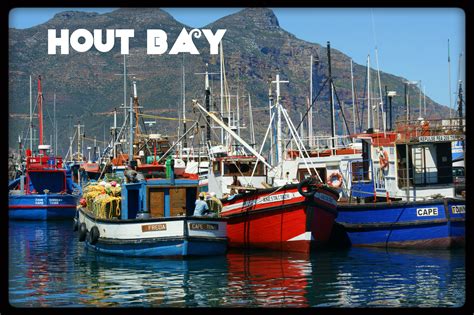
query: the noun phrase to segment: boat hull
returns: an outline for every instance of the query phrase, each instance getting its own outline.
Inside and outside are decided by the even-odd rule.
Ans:
[[[303,197],[297,190],[296,185],[287,185],[282,189],[276,190],[260,190],[253,193],[238,196],[231,200],[223,200],[223,209],[221,216],[228,218],[228,227],[229,247],[246,248],[259,248],[283,251],[288,251],[308,253],[314,247],[325,245],[329,239],[334,221],[337,216],[336,204],[337,194],[321,190],[312,197],[308,198]]]
[[[75,216],[78,197],[74,195],[66,194],[36,194],[32,195],[9,195],[9,218],[19,220],[46,220],[67,219],[71,219]]]
[[[351,205],[342,205],[338,206],[339,214],[337,222],[343,226],[353,246],[401,248],[447,248],[464,246],[465,240],[465,200],[450,198],[418,202],[399,202]]]
[[[78,223],[86,224],[87,234],[85,241],[87,248],[99,253],[111,255],[133,257],[179,257],[198,256],[221,255],[227,252],[226,219],[181,217],[127,220],[112,220],[96,219],[83,208],[79,209]],[[95,225],[98,229],[100,234],[96,242],[92,241],[91,230]]]

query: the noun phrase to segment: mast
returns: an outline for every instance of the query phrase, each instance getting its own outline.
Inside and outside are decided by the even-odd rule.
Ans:
[[[312,125],[313,119],[313,109],[312,105],[313,97],[313,55],[311,55],[310,58],[310,89],[309,106],[310,106],[308,118],[308,136],[309,146],[312,147],[314,146],[313,137],[313,123]]]
[[[421,118],[422,116],[421,117],[422,111],[422,89],[421,80],[417,81],[419,82],[419,116],[417,117]]]
[[[209,78],[208,69],[208,65],[206,62],[205,82],[205,107],[208,112],[210,111],[210,93]],[[210,117],[206,117],[207,126],[206,133],[206,137],[207,143],[210,143],[211,137]]]
[[[372,123],[372,109],[371,104],[370,85],[370,55],[368,55],[367,60],[367,97],[368,111],[367,115],[368,115],[367,129],[369,129],[373,128]]]
[[[43,115],[42,111],[43,99],[42,89],[41,82],[41,76],[38,76],[38,97],[37,101],[38,107],[39,130],[39,145],[42,145],[43,143]],[[43,153],[43,149],[39,152]]]
[[[276,142],[276,132],[275,125],[272,118],[274,110],[273,109],[273,94],[272,90],[271,79],[269,81],[268,100],[269,98],[269,115],[271,128],[272,132],[272,136],[270,138],[270,164],[274,164],[275,154],[274,150],[274,146]]]
[[[255,136],[254,125],[252,109],[250,93],[248,93],[249,107],[249,118],[251,142],[252,146],[254,146],[256,145]]]
[[[123,84],[123,100],[124,116],[124,120],[123,125],[125,125],[127,116],[127,109],[126,102],[127,104],[126,95],[126,56],[124,53],[123,58],[123,75],[124,79]]]
[[[54,140],[55,156],[57,156],[57,129],[56,112],[56,95],[54,92],[53,105],[53,115],[54,135]]]
[[[186,134],[187,129],[186,122],[186,117],[185,98],[185,75],[184,58],[185,54],[183,54],[182,65],[182,103],[183,127],[183,134]],[[184,147],[187,147],[187,137],[184,137],[183,144]]]
[[[353,129],[354,135],[356,132],[356,125],[355,106],[355,101],[354,84],[353,67],[353,63],[352,59],[350,59],[351,71],[351,86],[352,94],[353,120]]]
[[[330,102],[331,122],[331,138],[332,148],[335,148],[335,131],[334,110],[333,89],[332,73],[331,70],[331,62],[330,47],[330,43],[331,42],[327,41],[327,45],[328,63],[328,74],[329,78],[328,78],[330,85]]]
[[[117,127],[117,111],[115,107],[114,110],[114,119],[113,136],[113,158],[116,158],[116,149],[117,133],[116,131]]]
[[[223,78],[223,50],[222,41],[221,41],[219,46],[220,50],[220,113],[221,117],[224,117],[224,97]],[[221,142],[219,143],[223,144],[224,142],[224,130],[225,129],[221,128]]]
[[[239,97],[239,85],[237,86],[236,97],[236,104],[237,118],[237,122],[236,126],[237,130],[237,133],[240,137],[240,114]]]
[[[458,99],[458,116],[461,120],[463,116],[462,104],[463,102],[463,97],[462,82],[463,81],[459,80],[459,84]],[[461,122],[460,125],[461,127]]]
[[[29,126],[30,144],[30,150],[33,150],[33,134],[32,129],[33,131],[32,112],[32,79],[30,74],[29,80],[30,78],[29,84],[30,82],[30,117]]]
[[[277,157],[276,161],[275,161],[277,165],[281,162],[283,161],[283,151],[282,132],[282,128],[281,124],[282,122],[281,118],[282,116],[280,102],[280,83],[289,83],[289,81],[280,81],[280,77],[278,73],[276,75],[276,81],[271,81],[276,84],[276,95],[277,117]]]
[[[377,47],[375,47],[376,59],[377,69],[378,83],[379,87],[380,107],[383,129],[384,133],[386,130],[386,124],[385,113],[383,104],[384,104],[383,100],[381,83],[380,72],[379,64],[378,59],[378,51]],[[380,122],[379,106],[377,106],[377,127],[379,130],[380,126],[379,120]]]
[[[450,51],[449,38],[448,40],[448,84],[449,102],[449,116],[451,119],[452,115],[452,109],[451,92],[451,76],[450,55]]]
[[[130,98],[129,114],[130,118],[129,131],[129,165],[131,165],[131,161],[133,161],[133,117],[133,99],[136,95],[134,94],[133,98],[131,97]]]

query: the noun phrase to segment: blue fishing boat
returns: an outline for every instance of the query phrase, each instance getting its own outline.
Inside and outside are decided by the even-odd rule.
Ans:
[[[130,115],[129,127],[129,151],[127,155],[127,170],[123,171],[126,181],[120,187],[115,181],[108,183],[104,181],[84,188],[84,193],[74,226],[78,233],[79,241],[85,242],[87,248],[102,254],[136,257],[180,257],[217,255],[224,254],[227,249],[227,219],[217,217],[217,213],[213,216],[194,216],[195,206],[199,191],[199,180],[186,174],[181,164],[175,164],[167,138],[162,138],[157,134],[142,134],[139,127],[133,128],[133,115]],[[133,86],[134,95],[130,110],[134,109],[137,116],[139,107],[135,80]],[[142,149],[148,143],[152,144],[153,152],[149,160]],[[125,156],[121,155],[111,161],[117,166],[123,165]]]
[[[77,203],[81,193],[80,187],[72,182],[70,170],[62,166],[62,159],[59,157],[50,157],[46,155],[44,156],[27,156],[25,174],[13,181],[9,183],[9,219],[34,220],[65,219],[70,219],[74,218]],[[43,144],[43,148],[48,147]]]
[[[31,149],[26,149],[26,162],[24,170],[24,174],[9,182],[9,219],[36,220],[63,219],[70,219],[74,217],[78,199],[81,193],[80,187],[73,182],[71,173],[69,168],[63,166],[63,162],[61,157],[47,155],[52,146],[43,144],[43,135],[42,104],[43,100],[40,75],[38,79],[38,95],[39,141],[38,152],[34,155]]]
[[[339,201],[338,206],[339,215],[336,221],[344,227],[353,246],[391,247],[402,248],[447,248],[465,245],[465,199],[456,196],[453,180],[451,142],[464,140],[464,127],[457,118],[440,120],[400,122],[394,132],[376,132],[360,134],[355,136],[363,142],[362,161],[353,161],[349,168],[353,173],[348,176],[351,181],[351,191],[348,199]]]
[[[97,197],[102,199],[103,209],[97,206],[100,201],[94,201],[95,207],[89,203],[78,210],[77,227],[80,241],[85,241],[87,248],[100,253],[123,256],[140,257],[178,257],[215,255],[224,254],[227,249],[227,226],[226,219],[215,217],[199,217],[193,216],[195,201],[198,194],[199,180],[169,177],[167,178],[154,178],[125,183],[121,187],[121,198],[112,197],[108,200],[104,195]]]

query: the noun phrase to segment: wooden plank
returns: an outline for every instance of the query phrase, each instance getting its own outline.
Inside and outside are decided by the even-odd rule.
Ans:
[[[169,189],[170,195],[170,217],[184,215],[186,214],[186,188],[171,188]]]
[[[149,204],[148,206],[151,218],[152,217],[163,217],[164,215],[164,191],[159,189],[150,189],[148,192],[148,198]]]

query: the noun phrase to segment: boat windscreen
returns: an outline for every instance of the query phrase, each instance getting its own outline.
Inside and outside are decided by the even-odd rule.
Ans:
[[[53,172],[32,172],[28,172],[30,180],[30,184],[31,183],[33,187],[29,190],[35,189],[40,194],[44,193],[44,190],[49,190],[50,193],[57,193],[61,192],[65,190],[65,172],[61,171]]]

